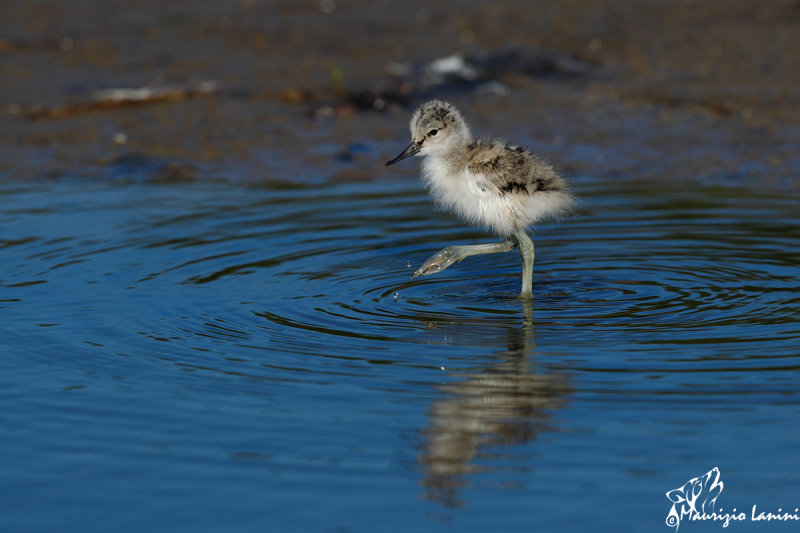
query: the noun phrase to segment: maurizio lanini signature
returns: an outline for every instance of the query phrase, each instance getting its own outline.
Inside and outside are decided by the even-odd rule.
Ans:
[[[723,522],[721,527],[726,528],[733,521],[744,521],[749,519],[754,522],[768,521],[800,521],[799,508],[795,508],[793,513],[784,512],[782,508],[778,509],[777,513],[758,511],[757,506],[753,505],[750,515],[744,512],[738,512],[735,507],[732,512],[725,512],[722,508],[715,510],[716,502],[724,487],[724,483],[720,479],[720,470],[716,467],[703,475],[691,479],[681,487],[667,492],[666,496],[673,503],[666,519],[666,526],[675,528],[676,533],[682,521],[709,520]]]

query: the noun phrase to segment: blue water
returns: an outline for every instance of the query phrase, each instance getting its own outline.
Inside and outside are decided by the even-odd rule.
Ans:
[[[729,188],[632,181],[607,182],[577,177],[574,184],[583,202],[576,217],[536,228],[535,301],[519,301],[519,253],[473,257],[429,278],[410,280],[413,268],[446,244],[489,241],[491,237],[435,210],[415,179],[342,184],[248,186],[233,183],[162,185],[112,183],[10,184],[0,185],[0,428],[0,531],[667,531],[668,492],[718,466],[725,488],[717,503],[724,508],[790,510],[800,506],[800,385],[800,196]],[[736,531],[789,531],[799,525],[750,523],[731,524]],[[689,523],[679,531],[719,531],[720,524]]]

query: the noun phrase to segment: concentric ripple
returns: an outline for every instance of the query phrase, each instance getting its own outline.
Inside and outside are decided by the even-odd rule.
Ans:
[[[31,343],[71,350],[137,358],[199,375],[207,373],[284,380],[296,379],[292,372],[332,375],[342,371],[341,361],[346,359],[354,372],[364,371],[363,362],[380,362],[412,368],[467,358],[471,352],[505,345],[511,330],[529,326],[535,329],[537,353],[553,367],[608,373],[622,368],[652,374],[800,367],[793,351],[798,335],[800,225],[795,217],[798,198],[757,196],[743,190],[625,182],[580,184],[581,208],[574,218],[536,228],[535,302],[527,304],[517,298],[520,262],[517,254],[473,257],[435,276],[411,280],[413,268],[445,244],[486,241],[493,238],[434,210],[417,181],[334,185],[253,187],[219,184],[198,184],[174,186],[53,185],[44,190],[16,185],[3,188],[2,239],[4,328],[21,355]],[[119,359],[98,359],[113,374]],[[602,380],[602,387],[625,388],[626,383]],[[35,357],[47,359],[52,350],[37,350]]]

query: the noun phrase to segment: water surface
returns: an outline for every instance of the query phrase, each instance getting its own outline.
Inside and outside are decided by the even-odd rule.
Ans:
[[[472,257],[430,278],[410,280],[412,269],[446,244],[487,241],[492,237],[435,211],[417,181],[246,187],[238,184],[7,184],[0,186],[0,302],[2,427],[0,529],[7,531],[75,530],[88,531],[230,531],[274,530],[354,531],[449,529],[484,531],[585,530],[662,530],[669,506],[664,493],[717,466],[725,481],[724,507],[798,507],[799,415],[800,197],[747,190],[640,181],[601,182],[581,177],[574,180],[582,201],[578,217],[536,228],[535,301],[519,300],[519,254]]]

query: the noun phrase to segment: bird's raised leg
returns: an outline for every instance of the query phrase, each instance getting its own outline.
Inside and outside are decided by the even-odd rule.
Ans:
[[[415,278],[421,275],[429,275],[442,271],[454,263],[462,260],[467,257],[480,254],[503,253],[510,251],[518,244],[516,238],[510,238],[500,242],[474,245],[458,245],[446,247],[441,250],[427,259],[424,264],[415,271],[412,278]]]
[[[521,297],[526,298],[532,298],[532,290],[533,268],[535,254],[534,253],[534,245],[532,241],[525,232],[524,230],[520,230],[514,235],[519,245],[522,259],[522,280]]]

